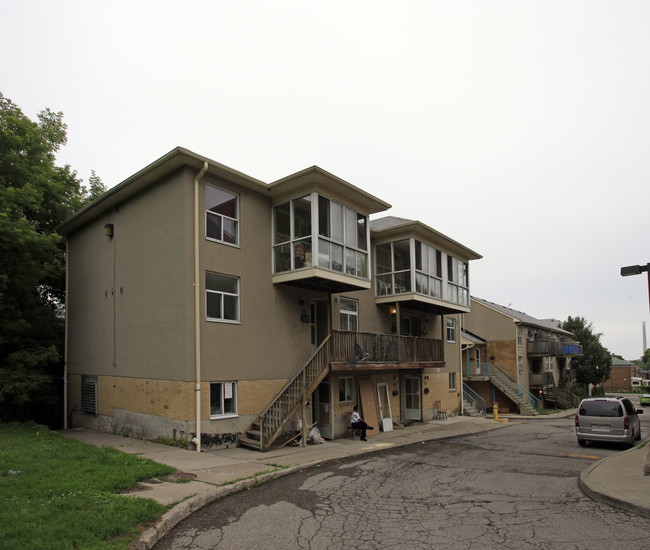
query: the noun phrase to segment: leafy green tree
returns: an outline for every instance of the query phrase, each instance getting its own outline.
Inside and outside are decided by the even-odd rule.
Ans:
[[[573,317],[569,316],[567,320],[562,323],[562,328],[574,334],[579,343],[583,346],[583,356],[572,359],[572,364],[577,370],[577,381],[584,384],[588,383],[596,385],[600,384],[609,378],[611,370],[612,361],[612,357],[609,351],[600,343],[601,333],[595,333],[593,324],[588,322],[582,317]]]
[[[65,242],[55,231],[56,227],[87,201],[92,193],[99,193],[103,188],[102,180],[92,173],[89,192],[68,165],[62,167],[55,165],[55,154],[67,141],[63,114],[46,109],[38,113],[38,121],[32,121],[9,99],[0,92],[0,419],[22,419],[34,417],[35,410],[53,401],[53,381],[62,375],[63,320],[61,316],[65,287]]]

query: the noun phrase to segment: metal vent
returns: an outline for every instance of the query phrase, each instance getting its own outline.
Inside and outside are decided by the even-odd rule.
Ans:
[[[87,414],[97,415],[97,382],[93,380],[84,380],[82,390],[82,411]]]

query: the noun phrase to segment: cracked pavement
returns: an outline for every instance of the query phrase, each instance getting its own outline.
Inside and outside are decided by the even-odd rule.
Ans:
[[[650,548],[650,520],[589,499],[579,490],[577,477],[593,460],[593,456],[577,454],[571,419],[518,424],[509,429],[440,441],[432,441],[314,467],[226,498],[206,507],[184,520],[156,545],[156,549],[342,549],[409,548],[483,549],[487,548],[538,549],[610,549],[615,543],[632,550]],[[606,456],[621,451],[615,447],[590,448],[590,455]]]

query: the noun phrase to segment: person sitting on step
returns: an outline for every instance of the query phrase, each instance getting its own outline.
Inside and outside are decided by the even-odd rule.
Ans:
[[[361,435],[360,438],[363,441],[367,441],[366,434],[366,430],[373,430],[375,427],[368,426],[366,422],[362,419],[358,411],[358,405],[353,406],[353,411],[350,418],[350,425],[353,430],[359,430]]]

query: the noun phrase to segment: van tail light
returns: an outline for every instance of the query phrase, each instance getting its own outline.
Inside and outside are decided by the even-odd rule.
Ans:
[[[577,414],[575,416],[575,427],[579,427],[579,418]]]
[[[624,429],[627,430],[630,428],[629,417],[625,417],[624,422]]]

